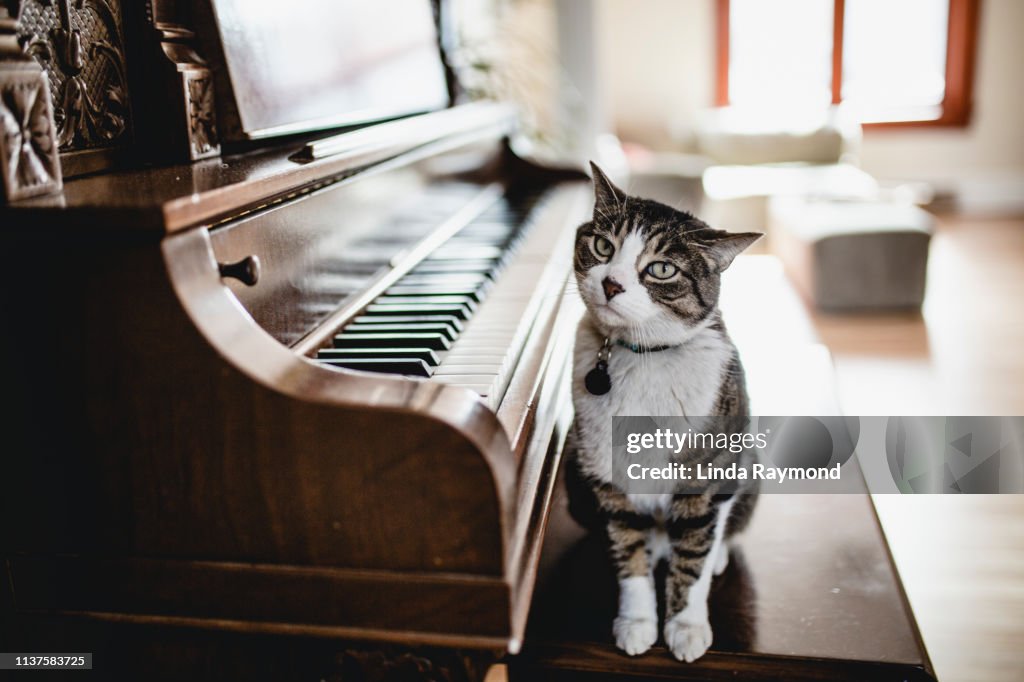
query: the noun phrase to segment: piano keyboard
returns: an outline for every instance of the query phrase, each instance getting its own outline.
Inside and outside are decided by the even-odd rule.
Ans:
[[[418,377],[472,389],[495,403],[502,395],[530,327],[528,309],[545,267],[551,259],[553,246],[559,234],[534,234],[532,215],[541,198],[536,192],[502,195],[369,304],[334,335],[332,347],[317,350],[316,362],[333,367]]]

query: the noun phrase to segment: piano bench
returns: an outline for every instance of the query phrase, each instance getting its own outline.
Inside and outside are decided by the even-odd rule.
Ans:
[[[713,642],[710,650],[693,664],[676,661],[661,640],[642,656],[630,657],[618,650],[610,634],[617,607],[617,586],[603,542],[591,536],[569,516],[565,486],[559,481],[554,492],[523,651],[509,662],[509,682],[608,680],[885,680],[932,680],[933,674],[866,488],[862,493],[822,495],[802,494],[761,494],[748,528],[734,540],[728,569],[713,581],[709,605]],[[723,288],[723,301],[744,361],[754,415],[838,415],[831,360],[825,347],[797,340],[806,323],[804,311],[773,257],[755,256],[738,259],[732,277]],[[759,309],[770,310],[776,325],[756,316]],[[779,330],[787,330],[788,345]]]
[[[866,494],[762,494],[750,527],[736,540],[726,572],[714,579],[710,601],[710,617],[714,640],[710,651],[692,664],[676,661],[660,639],[649,652],[632,658],[616,649],[610,633],[618,599],[615,580],[602,543],[584,532],[568,515],[564,491],[560,491],[550,518],[524,651],[509,662],[509,682],[604,680],[896,680],[930,680],[934,678],[869,498]]]

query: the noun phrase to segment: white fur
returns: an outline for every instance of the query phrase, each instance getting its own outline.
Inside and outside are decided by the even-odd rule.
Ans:
[[[725,549],[724,532],[734,499],[730,499],[719,507],[712,547],[703,565],[700,577],[690,588],[687,599],[687,606],[676,614],[668,614],[664,629],[664,637],[666,644],[676,658],[683,661],[692,662],[704,654],[712,643],[712,631],[709,623],[707,602],[714,570],[717,563],[718,554]]]
[[[584,377],[594,367],[604,336],[586,316],[577,329],[574,364],[573,393],[576,421],[576,435],[582,468],[588,475],[607,482],[627,480],[624,469],[616,472],[613,467],[624,468],[634,461],[649,466],[662,466],[668,462],[643,460],[645,451],[630,461],[612,461],[612,417],[636,415],[665,416],[705,416],[711,414],[725,368],[733,349],[717,331],[701,328],[685,345],[653,354],[637,353],[620,346],[613,346],[607,366],[613,387],[610,392],[599,396],[590,394],[584,387]],[[668,480],[660,494],[631,494],[630,498],[638,510],[658,517],[667,509],[676,482]]]
[[[619,582],[619,606],[618,615],[613,624],[613,632],[618,648],[632,656],[644,653],[653,645],[657,638],[658,617],[657,612],[657,599],[652,575],[627,577]]]
[[[728,567],[730,556],[728,543],[723,541],[719,547],[718,554],[714,558],[713,576],[718,576],[725,572]]]

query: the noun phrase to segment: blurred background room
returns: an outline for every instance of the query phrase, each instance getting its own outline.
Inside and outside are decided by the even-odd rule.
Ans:
[[[540,158],[597,159],[632,192],[692,211],[718,229],[766,231],[767,238],[725,275],[726,322],[747,358],[785,358],[786,349],[822,346],[831,358],[836,408],[849,415],[1020,415],[1024,408],[1024,145],[1023,41],[1024,3],[1013,0],[845,0],[524,0],[487,3],[456,1],[461,19],[459,63],[475,95],[513,98],[523,110],[524,145]],[[1020,497],[878,496],[875,500],[940,680],[1019,679],[1024,672],[1024,540]],[[783,393],[803,384],[779,372],[771,390]]]
[[[478,10],[460,33],[470,45],[468,63],[479,92],[520,101],[525,129],[538,155],[592,156],[620,173],[631,191],[692,211],[718,229],[767,231],[760,251],[777,256],[806,304],[815,333],[833,354],[842,409],[849,414],[1020,414],[1024,409],[1024,362],[1017,351],[1024,343],[1017,302],[1024,291],[1024,128],[1024,96],[1018,87],[1024,54],[1017,32],[1024,23],[1024,4],[1010,0],[908,0],[904,2],[809,0],[650,0],[646,2],[521,0],[499,3],[495,14]]]

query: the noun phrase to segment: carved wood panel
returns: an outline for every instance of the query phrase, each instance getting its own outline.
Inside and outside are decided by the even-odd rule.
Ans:
[[[60,151],[66,152],[123,146],[128,140],[131,122],[120,0],[24,0],[21,7],[19,37],[25,51],[41,65],[48,75]]]
[[[0,203],[17,200],[58,191],[62,188],[61,167],[58,158],[53,111],[47,79],[39,65],[25,54],[18,39],[17,6],[10,0],[0,0]]]
[[[54,139],[53,118],[46,80],[36,68],[0,69],[0,167],[2,171],[2,193],[0,199],[16,200],[60,190],[61,185],[61,173]]]

